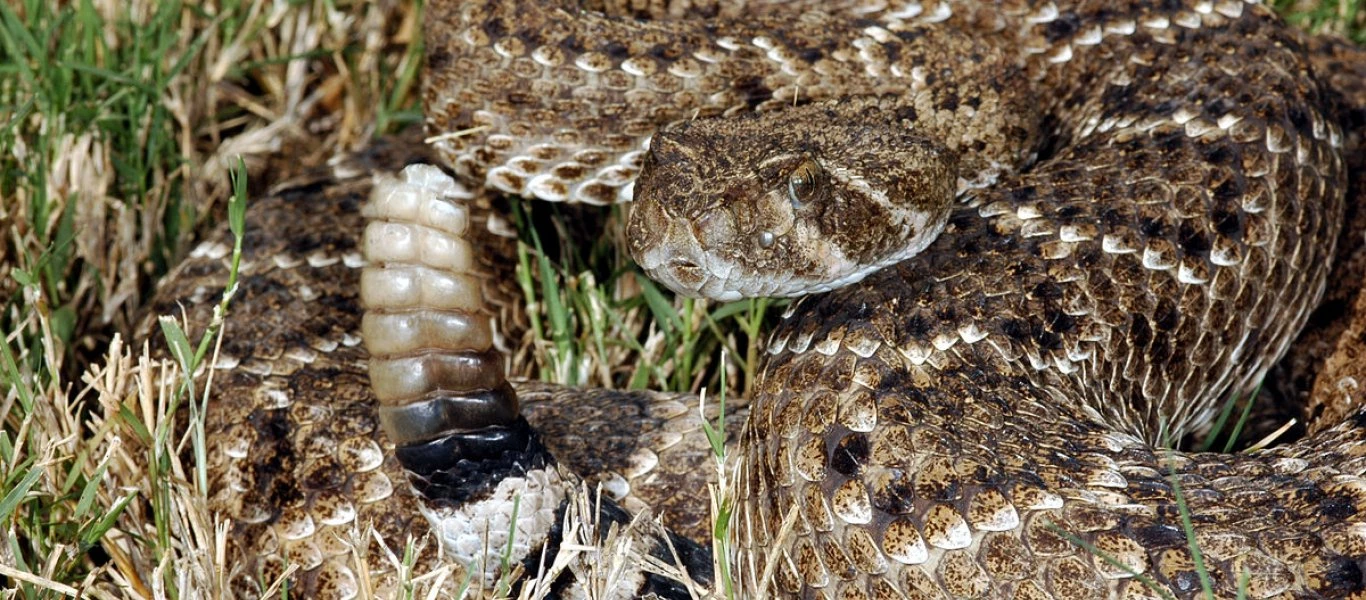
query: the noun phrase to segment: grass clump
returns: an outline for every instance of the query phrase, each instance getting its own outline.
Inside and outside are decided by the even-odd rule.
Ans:
[[[513,206],[517,227],[522,234],[518,252],[518,276],[527,306],[533,343],[530,372],[539,372],[541,379],[565,384],[691,392],[723,384],[725,371],[730,371],[731,392],[748,393],[766,329],[786,300],[762,298],[725,303],[674,297],[638,271],[624,251],[624,212],[619,206],[608,210],[527,203]],[[593,236],[583,232],[585,220],[606,234]]]
[[[1366,12],[1363,11],[1362,0],[1273,0],[1269,3],[1291,23],[1298,27],[1314,33],[1325,32],[1340,35],[1357,43],[1366,42]]]
[[[270,180],[289,174],[267,158],[289,149],[304,163],[359,145],[378,132],[416,121],[415,78],[420,56],[417,6],[411,2],[367,3],[230,1],[198,3],[151,0],[20,0],[0,5],[0,166],[0,443],[0,583],[7,597],[179,598],[224,595],[221,553],[227,528],[206,512],[203,431],[192,427],[205,408],[205,381],[191,376],[212,351],[212,335],[191,345],[182,324],[163,323],[180,364],[154,361],[145,347],[129,344],[139,313],[157,278],[174,265],[201,224],[226,216],[240,224],[239,200],[245,196],[248,172],[258,191]],[[188,435],[175,426],[177,413],[192,417]],[[186,447],[192,462],[180,462]]]

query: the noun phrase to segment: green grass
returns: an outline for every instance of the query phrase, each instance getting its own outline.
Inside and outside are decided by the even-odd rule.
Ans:
[[[205,476],[202,381],[169,391],[153,383],[192,371],[213,349],[211,334],[191,344],[181,324],[162,322],[180,365],[157,364],[129,340],[139,311],[154,283],[182,254],[201,223],[223,214],[239,225],[247,171],[232,169],[239,154],[259,174],[270,155],[306,141],[321,145],[319,156],[417,120],[415,79],[420,50],[405,42],[416,35],[413,6],[401,3],[387,10],[364,3],[177,2],[136,0],[130,2],[25,0],[0,4],[0,220],[0,332],[0,423],[0,577],[6,598],[45,598],[80,594],[96,597],[207,597],[219,590],[212,554],[225,534],[204,510]],[[188,413],[189,432],[174,428],[176,412]],[[182,465],[180,451],[188,446],[194,461]]]
[[[1315,2],[1300,0],[1272,0],[1268,2],[1291,23],[1306,30],[1314,32],[1329,32],[1341,35],[1358,43],[1366,42],[1366,15],[1363,11],[1363,0],[1330,0]]]
[[[204,4],[166,1],[12,0],[0,5],[0,330],[0,579],[4,598],[97,597],[208,597],[224,591],[214,558],[227,534],[203,507],[205,440],[195,425],[206,407],[199,381],[168,390],[152,382],[183,381],[213,350],[213,334],[191,342],[186,324],[161,323],[180,364],[154,362],[131,336],[148,293],[208,223],[237,216],[228,203],[246,190],[260,191],[281,174],[266,158],[286,154],[308,163],[421,119],[415,104],[421,54],[415,6],[301,0],[284,3],[226,0]],[[572,383],[744,395],[752,385],[764,331],[783,304],[765,299],[725,304],[677,300],[637,274],[621,252],[621,214],[536,205],[519,212],[522,226],[521,282],[538,340],[520,368],[545,379]],[[1363,40],[1361,0],[1315,4],[1276,0],[1294,23]],[[607,233],[584,245],[576,218],[589,212]],[[718,534],[726,532],[725,460],[719,460]],[[178,412],[189,417],[185,433],[172,427]],[[233,171],[240,155],[246,170]]]
[[[515,221],[523,235],[518,251],[518,274],[534,339],[538,341],[532,369],[541,379],[573,385],[593,385],[617,388],[691,392],[720,385],[727,370],[731,372],[731,389],[746,392],[753,381],[753,369],[764,341],[763,332],[786,300],[754,299],[725,303],[675,298],[639,272],[624,253],[624,225],[620,209],[567,208],[529,203],[514,206]],[[608,233],[589,243],[581,242],[594,237],[581,230],[600,227]]]

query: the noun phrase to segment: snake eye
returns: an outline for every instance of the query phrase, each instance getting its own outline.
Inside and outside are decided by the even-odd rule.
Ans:
[[[767,249],[774,246],[776,239],[775,235],[769,231],[764,231],[759,234],[758,243],[761,248]]]
[[[794,205],[799,207],[813,199],[817,194],[824,172],[820,165],[814,160],[810,158],[806,158],[788,175],[788,186],[789,198]]]

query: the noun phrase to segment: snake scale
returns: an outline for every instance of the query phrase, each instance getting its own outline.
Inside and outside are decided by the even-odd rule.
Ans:
[[[680,293],[721,297],[822,292],[792,304],[774,333],[740,436],[735,577],[748,593],[811,598],[1145,598],[1198,596],[1197,559],[1207,566],[1218,597],[1345,598],[1366,590],[1366,415],[1337,394],[1310,437],[1247,455],[1165,452],[1162,443],[1202,425],[1229,392],[1247,392],[1286,350],[1324,292],[1342,228],[1350,151],[1358,141],[1364,68],[1355,47],[1301,38],[1261,5],[1234,1],[756,4],[621,2],[572,7],[515,1],[435,2],[427,7],[427,119],[436,155],[403,141],[337,162],[325,176],[288,183],[253,208],[236,316],[225,341],[209,424],[215,507],[234,520],[232,590],[256,596],[292,562],[291,588],[311,597],[395,593],[405,585],[394,544],[435,530],[446,556],[476,558],[473,581],[487,585],[503,571],[470,537],[527,528],[513,562],[532,570],[561,567],[539,591],[562,597],[688,597],[676,578],[633,563],[606,585],[589,580],[602,559],[568,556],[581,540],[562,525],[579,501],[569,472],[597,473],[627,508],[657,503],[677,530],[697,535],[701,518],[669,504],[709,459],[688,397],[575,390],[501,379],[501,349],[520,337],[519,319],[507,298],[507,247],[481,187],[548,199],[608,202],[634,195],[630,250],[649,273]],[[162,288],[153,311],[203,304],[223,286],[224,242],[205,242]],[[637,522],[643,552],[712,584],[704,550],[683,537]],[[403,252],[369,241],[367,335],[373,357],[360,344],[361,205],[381,228],[431,241]],[[435,378],[375,375],[377,405],[367,384],[368,357]],[[369,173],[437,159],[456,177],[422,166],[372,184]],[[1191,553],[1177,497],[1189,508],[1200,556]],[[610,506],[586,511],[624,527],[628,513]],[[527,499],[523,514],[502,514],[512,491]],[[460,343],[423,338],[433,330],[463,331]],[[425,568],[442,560],[432,543],[415,560]],[[459,571],[422,585],[458,586]],[[371,525],[383,543],[350,532]]]

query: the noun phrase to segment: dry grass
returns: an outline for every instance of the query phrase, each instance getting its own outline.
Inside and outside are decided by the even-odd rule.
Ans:
[[[145,346],[127,342],[152,287],[206,223],[222,219],[230,195],[229,166],[241,156],[257,192],[298,165],[362,145],[373,136],[417,121],[415,87],[420,51],[415,2],[216,0],[201,5],[159,0],[10,0],[0,13],[0,217],[0,332],[0,390],[0,597],[193,598],[224,596],[222,548],[227,531],[204,507],[202,464],[182,463],[183,450],[196,444],[193,427],[180,434],[174,424],[202,403],[182,386],[184,365],[152,360]],[[524,257],[524,285],[540,319],[540,341],[529,362],[552,379],[686,389],[715,385],[726,370],[744,383],[768,305],[707,306],[673,302],[646,283],[590,276],[603,252],[580,252],[598,258],[551,263],[533,247]],[[1300,22],[1361,37],[1363,15],[1357,2],[1277,2]],[[613,343],[654,361],[622,373]],[[720,369],[716,353],[725,346],[741,358]],[[641,344],[623,331],[648,332]],[[621,289],[641,292],[632,299],[620,298]],[[287,152],[290,162],[270,160]]]
[[[180,366],[151,360],[145,347],[125,343],[144,299],[204,222],[221,219],[229,193],[228,165],[241,156],[258,183],[282,174],[272,158],[284,152],[307,163],[361,145],[377,133],[417,120],[414,85],[420,60],[418,12],[412,2],[210,2],[200,5],[154,0],[88,0],[69,3],[31,0],[0,6],[0,118],[0,292],[6,300],[0,323],[6,336],[0,354],[5,393],[0,404],[0,582],[7,584],[0,596],[30,598],[87,595],[103,598],[219,597],[223,591],[219,557],[226,530],[205,509],[199,465],[181,464],[181,449],[194,441],[173,427],[192,399],[181,386]]]

